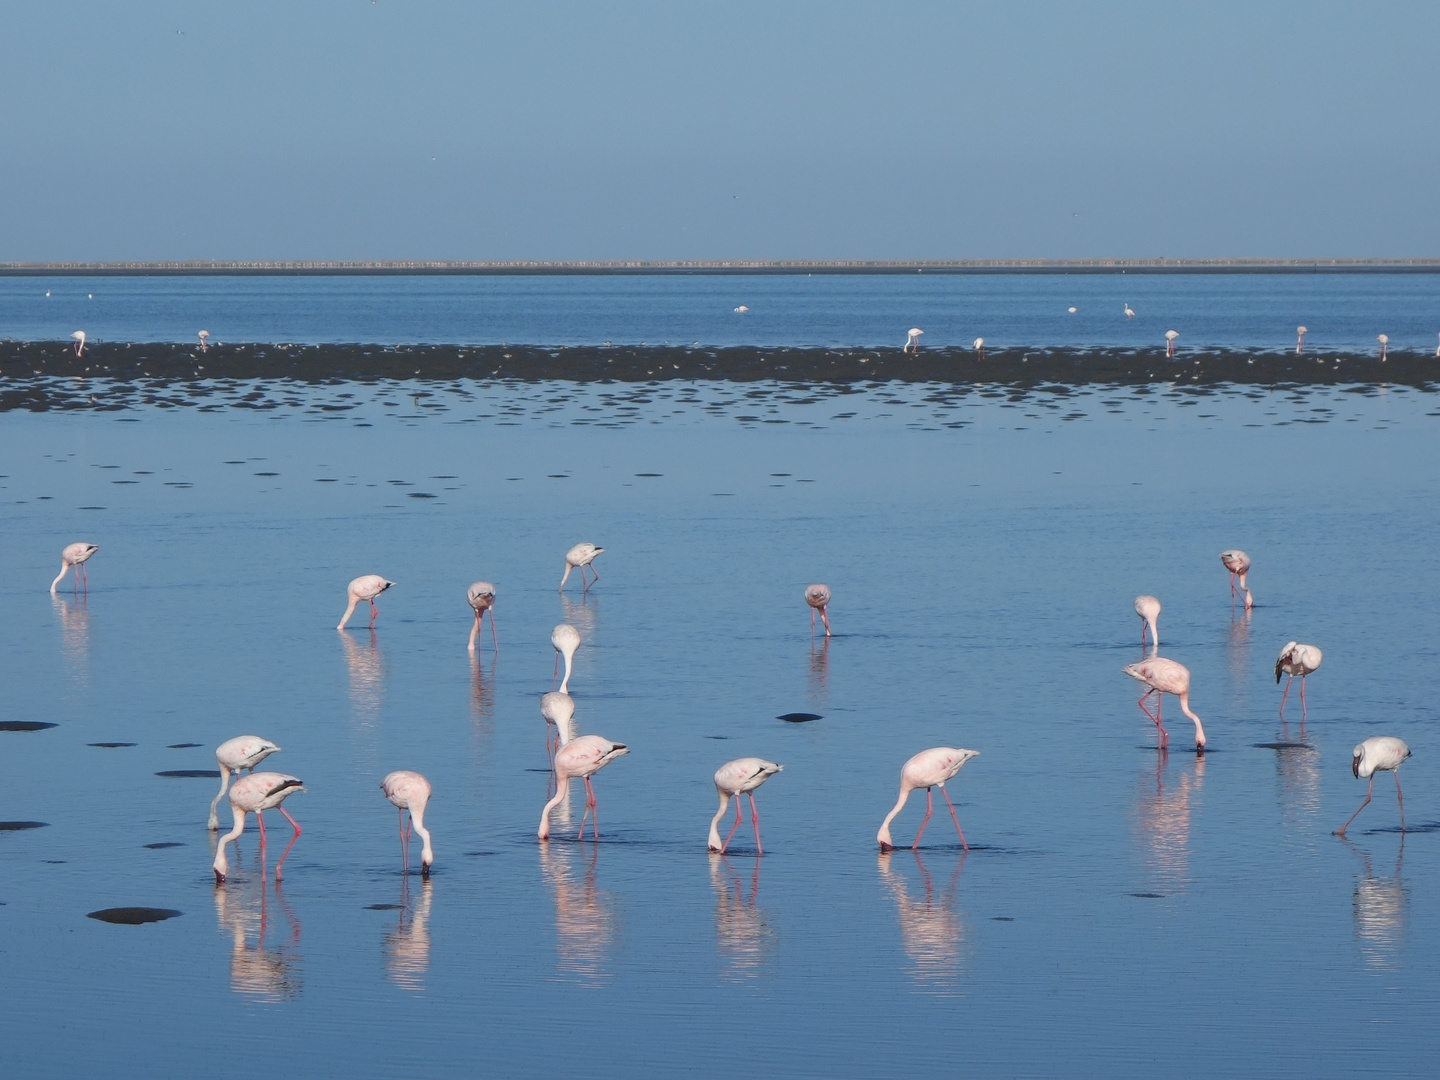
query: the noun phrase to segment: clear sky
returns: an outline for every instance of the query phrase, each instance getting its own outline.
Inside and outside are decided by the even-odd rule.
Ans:
[[[16,3],[0,6],[0,259],[305,258],[962,258],[967,257],[1440,255],[1440,3],[1264,2],[755,2],[513,3],[334,0]]]

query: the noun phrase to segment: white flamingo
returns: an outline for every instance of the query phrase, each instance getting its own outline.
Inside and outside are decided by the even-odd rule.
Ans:
[[[761,843],[758,816],[755,806],[753,792],[771,776],[783,770],[783,765],[753,757],[731,760],[720,767],[713,776],[719,799],[719,807],[710,825],[708,841],[708,850],[724,854],[734,833],[741,823],[741,796],[748,794],[757,846],[757,854],[764,855]],[[732,797],[736,800],[736,819],[723,844],[718,835],[718,824],[727,811],[729,802]]]
[[[1366,778],[1369,782],[1366,798],[1358,809],[1335,834],[1343,837],[1348,827],[1370,801],[1373,794],[1373,776],[1376,771],[1391,771],[1395,779],[1402,834],[1405,829],[1403,809],[1403,795],[1398,778],[1398,768],[1412,755],[1407,744],[1397,737],[1380,736],[1367,739],[1353,749],[1352,772],[1356,778]]]
[[[913,352],[918,354],[919,346],[919,337],[925,332],[919,328],[911,328],[907,333],[907,340],[901,352]]]
[[[565,555],[565,571],[557,591],[563,591],[570,572],[579,567],[582,580],[582,595],[600,578],[593,564],[594,559],[606,549],[589,542],[582,542],[572,547]],[[586,584],[585,569],[587,565],[595,578]]]
[[[554,677],[558,677],[560,660],[564,660],[564,678],[559,687],[561,693],[568,694],[568,681],[571,676],[573,659],[576,651],[581,643],[581,637],[578,630],[571,624],[563,623],[556,626],[552,632],[551,642],[557,653],[552,681]]]

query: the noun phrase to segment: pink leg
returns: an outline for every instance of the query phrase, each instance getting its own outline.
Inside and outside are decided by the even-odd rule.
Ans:
[[[919,843],[932,812],[933,806],[933,798],[932,789],[927,788],[927,809],[916,836],[912,844],[912,850],[918,850]]]
[[[749,793],[749,797],[752,813],[752,822],[755,834],[757,846],[757,855],[763,855],[763,848],[761,844],[758,814],[753,797],[753,793]]]
[[[741,798],[738,794],[735,798],[736,812],[735,821],[722,846],[721,852],[723,855],[728,846],[729,842],[740,825],[742,818]]]
[[[408,846],[409,832],[405,825],[403,810],[397,809],[398,829],[401,842],[402,852],[403,875],[408,877]]]
[[[1344,836],[1349,826],[1363,809],[1370,803],[1373,792],[1373,773],[1369,781],[1369,785],[1366,798],[1355,812],[1340,829],[1336,831],[1335,835]],[[1398,790],[1398,773],[1397,775],[1397,792]]]
[[[592,831],[592,840],[598,842],[598,807],[590,777],[585,777],[585,784],[587,795],[587,806],[590,812]],[[583,833],[583,820],[582,822],[582,835]]]
[[[941,790],[946,802],[955,825],[964,850],[968,852],[968,844],[966,841],[953,805],[943,784],[942,783]]]
[[[1281,704],[1279,714],[1283,721],[1284,716],[1284,708],[1288,695],[1289,690],[1293,681],[1293,676],[1288,676]],[[1302,681],[1302,693],[1303,691],[1303,679]]]
[[[371,611],[371,616],[369,625],[372,629],[378,616],[378,610],[372,599],[369,603]]]
[[[1164,692],[1159,692],[1157,696],[1156,722],[1161,742],[1160,741],[1161,748],[1168,748],[1168,733],[1163,726],[1163,704]]]
[[[1402,834],[1405,830],[1405,824],[1403,808],[1403,793],[1398,778],[1398,770],[1392,773],[1395,779],[1397,794],[1397,799],[1399,806]]]
[[[558,684],[559,655],[557,650],[552,672],[552,691]]]
[[[1141,625],[1142,631],[1141,643],[1143,651],[1145,646],[1147,637],[1148,623],[1142,619]]]
[[[1149,720],[1153,723],[1157,722],[1155,715],[1149,711],[1145,703],[1151,694],[1156,693],[1152,688],[1144,693],[1137,703]]]
[[[816,609],[812,607],[811,610],[811,623],[812,637],[813,639],[816,621]]]
[[[81,563],[79,568],[81,571],[81,575],[83,583],[83,591],[88,594],[88,573],[85,564]]]
[[[1236,595],[1236,576],[1233,570],[1230,574],[1230,589],[1233,599]]]
[[[267,842],[266,829],[263,818],[263,813],[258,811],[255,813],[260,833],[260,844],[263,849]]]
[[[1300,696],[1302,703],[1302,725],[1307,718],[1306,687],[1306,676],[1302,674],[1301,681]]]
[[[498,639],[496,635],[495,618],[493,610],[490,610],[490,627],[492,634],[492,644],[495,650],[498,652]]]
[[[820,609],[820,616],[825,627],[826,637],[833,636],[828,619],[828,614],[826,606]]]

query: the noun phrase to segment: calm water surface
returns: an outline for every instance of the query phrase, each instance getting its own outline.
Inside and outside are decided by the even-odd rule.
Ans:
[[[0,819],[49,824],[0,834],[0,1054],[9,1076],[253,1076],[257,1057],[303,1075],[598,1076],[1203,1075],[1430,1075],[1440,1040],[1440,742],[1435,739],[1438,431],[1434,396],[1411,391],[1083,395],[1061,409],[1038,398],[969,400],[958,428],[929,423],[923,388],[871,388],[842,405],[755,399],[754,422],[661,395],[621,409],[599,389],[543,384],[499,421],[491,400],[426,412],[398,386],[362,387],[364,419],[309,423],[302,409],[6,415],[0,426],[3,720],[57,723],[42,732],[0,732]],[[204,814],[218,782],[156,773],[214,767],[214,744],[251,731],[285,747],[266,765],[303,778],[308,790],[285,804],[304,827],[280,888],[262,878],[253,830],[229,884],[215,888]],[[580,725],[633,748],[597,777],[601,843],[533,839],[548,777],[538,697],[551,686],[550,628],[565,619],[584,634],[573,683]],[[1160,754],[1121,667],[1141,656],[1131,599],[1143,590],[1162,597],[1161,651],[1189,665],[1213,752]],[[950,787],[973,850],[963,855],[941,809],[918,852],[876,853],[874,837],[907,756],[933,744],[981,750]],[[745,829],[724,859],[704,852],[717,765],[753,753],[786,765],[758,794],[767,853],[757,860]],[[394,813],[376,785],[393,768],[418,768],[432,779],[437,864],[431,883],[401,876]],[[1374,733],[1407,739],[1405,836],[1388,776],[1346,841],[1330,835],[1364,797],[1349,768],[1352,745]],[[1307,725],[1279,722],[1273,657],[1290,638],[1322,646]],[[348,579],[370,571],[392,578],[377,628],[335,632]],[[467,656],[466,584],[495,581],[500,650]],[[46,594],[62,544],[96,541],[88,600]],[[605,545],[596,589],[557,596],[563,550],[582,538]],[[1238,545],[1255,557],[1253,615],[1234,609],[1217,552]],[[802,589],[816,579],[832,585],[834,640],[812,642]],[[179,909],[183,916],[144,926],[105,925],[85,913],[128,904]],[[922,812],[913,799],[895,834],[911,837]],[[823,715],[808,725],[775,720],[793,710]]]

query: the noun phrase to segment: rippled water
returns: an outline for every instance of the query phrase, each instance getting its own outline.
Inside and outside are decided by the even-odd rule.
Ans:
[[[710,408],[679,383],[660,392],[554,384],[486,387],[427,411],[399,385],[358,388],[354,423],[308,423],[312,390],[269,410],[6,413],[0,436],[6,720],[58,726],[0,733],[0,820],[46,826],[0,830],[2,1056],[13,1076],[253,1074],[258,1058],[300,1074],[897,1076],[928,1072],[986,1075],[1428,1075],[1433,1069],[1440,942],[1440,780],[1434,739],[1437,435],[1434,396],[1415,390],[1230,391],[972,395],[942,411],[925,387],[861,387],[840,407],[771,385],[709,388],[749,404]],[[262,878],[252,831],[229,884],[214,887],[205,817],[216,779],[158,774],[214,769],[213,745],[251,731],[285,747],[266,763],[307,783],[286,805],[303,827],[279,888]],[[598,776],[600,843],[533,839],[548,780],[538,697],[551,686],[550,628],[565,619],[584,635],[573,683],[580,726],[632,747]],[[1189,665],[1211,752],[1159,754],[1121,666],[1140,657],[1134,594],[1160,595],[1162,652]],[[981,750],[949,787],[973,850],[962,854],[942,805],[917,853],[877,854],[874,837],[907,756],[933,744]],[[753,753],[786,765],[758,794],[766,853],[756,860],[747,824],[724,859],[704,852],[717,765]],[[377,782],[395,767],[429,775],[437,861],[432,881],[401,877],[395,817]],[[1388,776],[1345,840],[1330,835],[1364,797],[1349,768],[1352,745],[1382,732],[1407,739],[1405,836]],[[1273,656],[1292,637],[1323,647],[1306,726],[1279,721]],[[394,579],[375,630],[334,631],[349,578],[372,571]],[[496,582],[499,651],[467,656],[465,586],[479,577]],[[46,594],[63,543],[98,542],[88,597]],[[605,545],[596,588],[556,595],[563,550],[584,538]],[[1255,612],[1234,609],[1217,552],[1238,545],[1254,557]],[[836,638],[812,642],[803,586],[828,581]],[[86,914],[140,905],[184,912],[161,922],[113,925]],[[918,797],[894,826],[902,842],[920,823]]]

